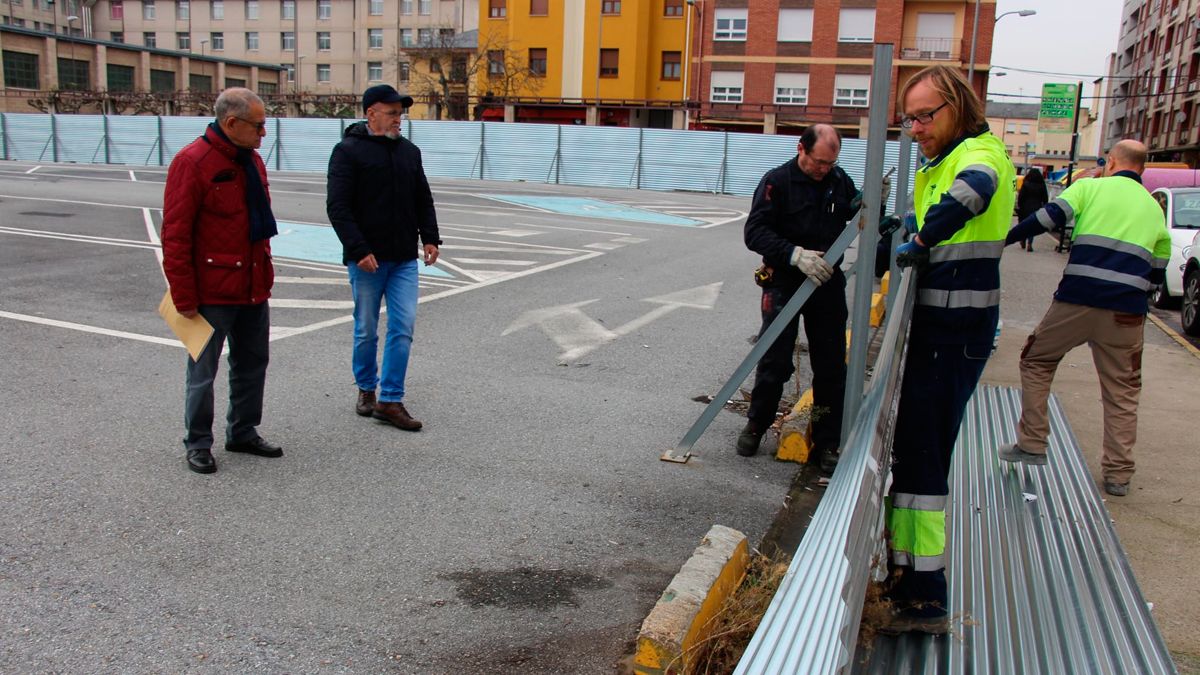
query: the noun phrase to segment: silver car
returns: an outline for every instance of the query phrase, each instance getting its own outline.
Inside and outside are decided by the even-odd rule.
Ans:
[[[1155,189],[1152,194],[1164,211],[1166,222],[1171,238],[1171,255],[1166,272],[1166,281],[1151,298],[1151,304],[1160,309],[1177,306],[1184,293],[1184,279],[1181,269],[1185,261],[1183,249],[1192,244],[1193,239],[1200,227],[1200,188],[1168,188]]]

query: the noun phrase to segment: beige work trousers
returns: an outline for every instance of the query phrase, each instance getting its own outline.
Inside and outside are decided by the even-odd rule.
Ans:
[[[1100,383],[1103,408],[1103,451],[1101,466],[1104,480],[1117,483],[1128,483],[1134,472],[1133,449],[1136,439],[1137,409],[1141,385],[1141,372],[1145,316],[1054,301],[1023,349],[1020,362],[1022,389],[1022,412],[1017,431],[1017,446],[1030,453],[1046,453],[1049,433],[1048,399],[1055,372],[1062,358],[1073,348],[1086,342],[1091,348]]]

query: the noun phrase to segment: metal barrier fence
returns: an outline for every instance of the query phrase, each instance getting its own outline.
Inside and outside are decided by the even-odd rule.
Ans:
[[[687,131],[641,128],[510,123],[405,120],[402,133],[421,148],[427,174],[431,177],[516,181],[582,186],[694,191],[750,196],[764,173],[795,155],[797,137],[723,132]],[[6,160],[120,164],[138,166],[166,166],[180,149],[202,134],[209,118],[0,113],[0,156]],[[269,168],[279,171],[325,171],[331,151],[352,119],[272,118],[267,121],[268,135],[261,152]],[[860,187],[864,184],[867,140],[845,139],[839,163]],[[899,162],[899,143],[888,141],[883,171]]]

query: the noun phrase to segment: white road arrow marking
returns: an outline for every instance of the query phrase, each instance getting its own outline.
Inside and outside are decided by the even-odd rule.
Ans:
[[[503,331],[502,335],[507,335],[531,326],[537,326],[558,345],[562,352],[559,357],[560,361],[572,361],[603,345],[629,334],[682,307],[706,310],[713,309],[723,282],[711,284],[642,300],[661,305],[611,331],[583,311],[582,307],[597,301],[596,299],[528,311],[523,314]]]

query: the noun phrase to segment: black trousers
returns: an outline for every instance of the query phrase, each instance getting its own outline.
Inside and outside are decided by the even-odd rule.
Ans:
[[[803,317],[813,378],[812,385],[814,398],[812,419],[814,448],[819,451],[839,448],[846,376],[846,332],[848,313],[845,297],[846,278],[838,269],[831,279],[817,288],[796,317],[789,323],[758,364],[748,417],[759,429],[764,429],[774,422],[784,387],[794,373],[794,350],[799,328],[799,319]],[[762,295],[762,324],[759,335],[764,333],[798,289],[794,288],[764,288]]]
[[[188,356],[186,373],[185,416],[186,435],[183,442],[187,449],[211,448],[213,444],[214,391],[213,386],[225,340],[229,341],[229,403],[227,415],[226,443],[251,441],[258,436],[255,428],[261,423],[266,372],[269,360],[269,306],[264,302],[254,305],[201,305],[197,310],[213,326],[214,334],[197,362]]]

